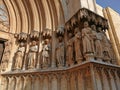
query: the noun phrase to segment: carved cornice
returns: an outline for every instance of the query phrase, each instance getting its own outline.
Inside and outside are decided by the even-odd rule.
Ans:
[[[103,17],[85,8],[81,8],[83,9],[77,10],[79,11],[67,21],[65,25],[65,30],[69,31],[76,26],[77,26],[85,21],[88,21],[90,25],[95,24],[97,26],[103,27],[101,28],[104,30],[108,29],[108,24],[107,19],[106,19]]]

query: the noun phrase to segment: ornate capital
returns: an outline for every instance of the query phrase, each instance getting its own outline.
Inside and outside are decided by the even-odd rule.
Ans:
[[[37,40],[39,39],[39,32],[34,30],[30,33],[30,39],[34,40],[32,39]]]
[[[15,38],[16,38],[18,42],[26,42],[27,40],[27,35],[28,37],[27,33],[22,32],[19,34],[15,34]]]
[[[42,32],[42,35],[43,39],[50,39],[52,35],[52,30],[48,29],[44,29]]]
[[[78,21],[76,15],[71,18],[71,23],[72,27],[76,27],[78,25]]]
[[[62,27],[58,27],[56,31],[56,33],[57,37],[62,36],[64,37],[64,27],[60,26]]]

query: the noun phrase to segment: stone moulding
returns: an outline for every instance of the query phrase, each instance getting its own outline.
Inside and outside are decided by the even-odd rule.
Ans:
[[[37,70],[30,69],[32,70],[28,70],[14,71],[2,72],[1,74],[2,76],[6,75],[4,76],[9,75],[7,76],[12,75],[16,75],[31,74],[42,74],[47,73],[45,74],[49,73],[53,74],[51,73],[58,73],[63,72],[61,73],[66,72],[77,71],[78,70],[82,71],[86,68],[91,68],[91,66],[95,68],[99,68],[108,69],[113,70],[111,69],[116,70],[120,72],[119,68],[120,70],[120,66],[106,63],[97,61],[93,60],[95,61],[86,61],[80,64],[75,65],[70,67],[58,68],[51,68],[53,69],[49,68],[44,70],[44,69],[41,70],[37,69],[39,70],[35,69]]]

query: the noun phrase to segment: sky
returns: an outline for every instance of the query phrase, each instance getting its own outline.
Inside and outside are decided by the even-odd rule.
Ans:
[[[118,12],[120,15],[120,0],[96,0],[97,4],[101,5],[103,8],[104,6],[104,8],[109,6],[110,7],[114,10]]]

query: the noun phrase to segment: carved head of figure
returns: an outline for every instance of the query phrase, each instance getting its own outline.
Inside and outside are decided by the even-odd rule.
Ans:
[[[68,34],[68,38],[71,39],[73,35],[71,32]]]
[[[87,28],[89,25],[88,21],[85,21],[84,24],[84,28]]]
[[[15,54],[18,56],[22,56],[22,52],[20,51],[19,51]]]
[[[58,37],[59,42],[62,42],[63,41],[63,37],[61,36]]]
[[[93,23],[93,25],[91,25],[92,30],[96,31],[96,27]]]
[[[102,32],[102,28],[100,27],[98,27],[98,32]]]
[[[77,28],[79,27],[75,28],[74,33],[75,34],[79,32],[79,28]]]
[[[32,44],[30,45],[34,46],[38,43],[36,41],[32,41]]]
[[[49,43],[49,39],[45,39],[44,43],[47,44]]]
[[[22,41],[19,46],[22,47],[24,46],[24,43]]]

